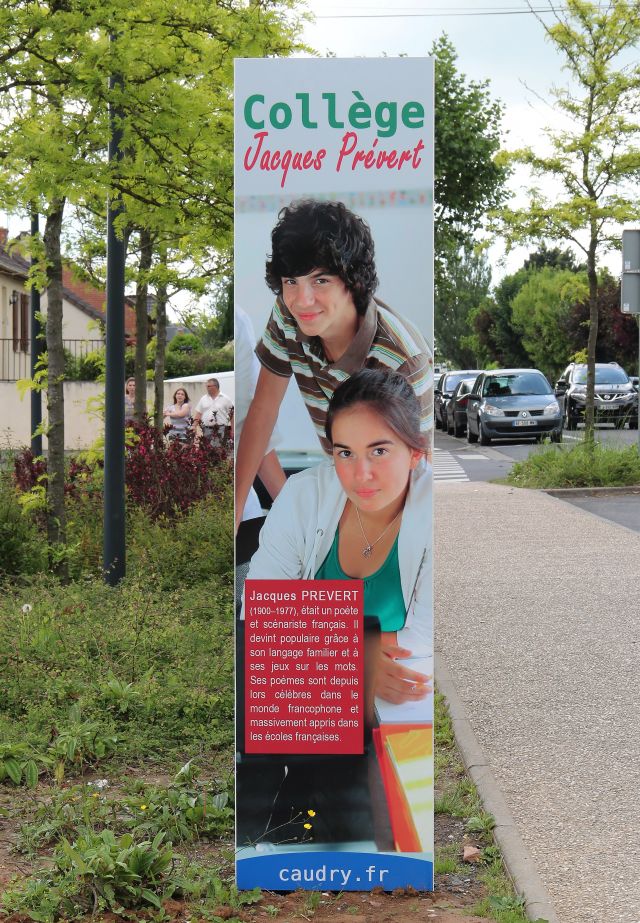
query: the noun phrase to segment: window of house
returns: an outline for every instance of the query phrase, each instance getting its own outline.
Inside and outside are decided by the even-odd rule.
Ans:
[[[26,293],[20,293],[14,290],[12,293],[12,325],[13,347],[14,352],[28,352],[29,346],[29,324],[30,320],[29,301],[29,295]]]

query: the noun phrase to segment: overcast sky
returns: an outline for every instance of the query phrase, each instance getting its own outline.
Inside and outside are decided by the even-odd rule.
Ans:
[[[392,55],[427,55],[434,40],[445,32],[456,49],[458,69],[470,79],[490,82],[490,95],[504,104],[504,145],[510,149],[529,144],[541,152],[547,144],[541,131],[547,126],[558,126],[558,114],[549,91],[552,86],[568,86],[569,77],[562,69],[562,59],[545,36],[543,25],[530,10],[526,0],[451,0],[450,5],[441,0],[373,0],[308,0],[307,5],[317,19],[306,27],[304,37],[307,43],[322,54],[331,52],[341,57]],[[519,248],[504,259],[504,247],[497,243],[488,251],[495,281],[518,268],[532,247]],[[546,24],[553,24],[554,18],[549,0],[532,0],[531,4]],[[520,170],[511,184],[515,193],[522,188],[528,174]],[[613,255],[606,262],[614,272],[618,272],[619,256]]]

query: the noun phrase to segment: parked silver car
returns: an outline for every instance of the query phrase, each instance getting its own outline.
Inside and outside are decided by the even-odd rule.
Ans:
[[[562,438],[562,414],[552,388],[544,375],[537,369],[504,369],[484,372],[475,380],[467,405],[467,438],[469,442],[487,445],[494,439],[550,438],[554,442],[560,442]]]

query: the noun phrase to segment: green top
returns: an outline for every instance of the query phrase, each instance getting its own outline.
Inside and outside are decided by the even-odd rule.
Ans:
[[[386,559],[374,573],[364,578],[364,614],[376,616],[380,623],[380,631],[385,632],[397,631],[404,627],[406,614],[400,576],[398,553],[398,536],[395,541]],[[316,579],[334,580],[339,579],[355,579],[344,572],[340,564],[338,553],[339,531],[337,530],[329,552],[315,575]]]

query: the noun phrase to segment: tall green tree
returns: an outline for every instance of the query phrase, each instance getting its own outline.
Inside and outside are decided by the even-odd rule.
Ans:
[[[34,204],[46,217],[46,257],[40,270],[43,287],[47,288],[51,322],[47,326],[50,386],[60,385],[60,394],[49,407],[49,425],[54,438],[49,447],[51,537],[64,541],[64,503],[61,491],[64,460],[56,445],[64,446],[62,378],[51,364],[62,349],[61,299],[61,287],[57,283],[61,255],[59,227],[63,205],[82,206],[103,221],[107,191],[119,192],[126,204],[119,231],[125,235],[132,226],[158,240],[159,253],[172,246],[175,262],[201,268],[215,247],[230,247],[232,233],[232,59],[237,55],[290,54],[299,28],[291,14],[294,0],[264,0],[247,4],[239,0],[213,4],[208,0],[106,0],[98,5],[91,0],[0,0],[0,119],[3,125],[1,192],[6,208],[27,212]],[[109,166],[106,161],[107,106],[111,102],[121,109],[124,159]],[[141,288],[152,279],[153,266],[137,267]],[[107,78],[116,72],[123,81],[110,91]],[[167,282],[167,269],[162,269],[161,280]]]
[[[577,270],[585,268],[578,266],[571,250],[557,247],[549,248],[543,243],[537,250],[529,254],[519,270],[502,278],[495,288],[492,296],[470,313],[471,336],[470,340],[474,354],[482,368],[490,365],[517,367],[529,365],[531,359],[522,341],[522,328],[514,321],[513,307],[518,294],[529,281],[536,270],[545,268]]]
[[[529,278],[530,271],[522,268],[515,273],[504,277],[496,287],[490,298],[470,312],[469,321],[472,329],[471,340],[473,351],[481,368],[495,365],[502,367],[520,367],[528,364],[528,356],[522,344],[520,332],[515,328],[512,315],[514,298]]]
[[[586,438],[593,441],[595,364],[598,329],[598,265],[605,250],[619,245],[619,225],[640,218],[640,203],[631,185],[640,178],[640,71],[635,50],[640,34],[640,5],[634,0],[610,0],[605,6],[585,0],[566,0],[563,9],[554,9],[555,20],[549,24],[538,17],[548,39],[561,55],[570,86],[551,90],[556,110],[564,116],[566,126],[546,132],[552,150],[547,156],[529,148],[513,152],[507,160],[527,164],[536,176],[550,180],[554,191],[547,195],[538,187],[531,192],[529,203],[523,208],[504,208],[499,215],[502,229],[509,243],[531,240],[569,241],[584,253],[589,290],[589,314]]]
[[[629,374],[637,374],[638,362],[638,324],[635,318],[620,311],[620,282],[612,277],[608,271],[604,270],[599,274],[598,295],[598,338],[596,346],[596,362],[618,361]],[[574,305],[568,323],[568,328],[571,344],[571,354],[586,350],[589,326],[589,308],[588,297]]]
[[[67,202],[76,200],[93,169],[100,166],[98,154],[104,144],[100,136],[100,120],[93,103],[77,93],[77,74],[99,22],[96,9],[84,14],[79,5],[58,4],[55,11],[45,4],[0,0],[0,119],[3,125],[0,196],[6,209],[13,211],[36,209],[45,219],[43,248],[33,241],[33,252],[39,258],[30,283],[47,292],[47,414],[48,437],[47,524],[52,566],[64,572],[64,559],[55,550],[65,539],[64,472],[64,362],[62,338],[62,284],[61,233]]]
[[[576,303],[586,298],[588,291],[585,274],[546,266],[530,272],[530,276],[512,301],[512,315],[514,328],[520,334],[522,343],[531,363],[542,370],[550,379],[556,379],[573,352],[570,327],[573,309]]]
[[[435,61],[435,147],[434,210],[436,265],[436,287],[445,282],[448,263],[457,260],[460,246],[467,244],[484,223],[488,211],[500,205],[506,197],[505,184],[510,168],[497,158],[501,143],[502,104],[491,97],[488,81],[471,81],[458,69],[456,49],[444,33],[429,49]]]
[[[438,352],[458,368],[474,368],[477,360],[473,342],[470,338],[471,329],[470,318],[472,311],[485,303],[490,291],[491,273],[485,252],[476,252],[470,244],[461,248],[455,258],[449,259],[446,283],[442,284],[436,292],[436,323],[435,330]]]

